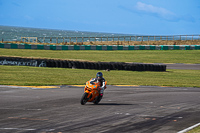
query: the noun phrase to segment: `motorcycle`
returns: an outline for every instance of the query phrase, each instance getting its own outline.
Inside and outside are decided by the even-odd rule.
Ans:
[[[97,83],[95,82],[91,84],[90,82],[92,80],[87,81],[84,89],[84,93],[81,99],[80,103],[83,105],[84,105],[88,102],[93,102],[94,104],[98,104],[101,100],[103,96],[103,94],[100,94],[100,82]],[[107,80],[105,83],[105,90],[106,88]]]

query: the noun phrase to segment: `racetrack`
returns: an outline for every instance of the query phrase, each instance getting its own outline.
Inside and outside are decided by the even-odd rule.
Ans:
[[[165,64],[167,67],[167,69],[179,69],[192,70],[200,70],[200,64],[186,64],[178,63],[176,64]]]
[[[103,98],[99,105],[95,105],[91,103],[86,103],[86,105],[80,105],[80,99],[83,93],[83,87],[67,86],[62,86],[59,88],[30,88],[6,86],[0,86],[0,132],[9,133],[13,132],[16,133],[26,132],[31,133],[45,133],[49,132],[53,133],[78,132],[103,132],[107,133],[122,132],[141,132],[150,133],[154,132],[161,133],[174,133],[200,122],[200,88],[182,88],[146,86],[108,86],[106,90]]]

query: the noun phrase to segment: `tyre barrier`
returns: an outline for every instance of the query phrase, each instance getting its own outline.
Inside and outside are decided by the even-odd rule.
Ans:
[[[166,65],[156,64],[151,64],[133,63],[115,62],[95,62],[77,61],[68,60],[50,59],[31,58],[13,57],[6,57],[2,56],[4,57],[0,57],[0,65],[12,65],[25,66],[44,67],[50,67],[63,68],[82,69],[86,69],[105,70],[117,70],[136,71],[166,71]]]

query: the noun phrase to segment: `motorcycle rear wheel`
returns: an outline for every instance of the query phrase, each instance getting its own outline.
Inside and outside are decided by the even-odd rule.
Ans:
[[[97,104],[101,101],[102,97],[103,96],[98,96],[96,100],[95,99],[94,104]]]
[[[81,105],[85,105],[87,103],[88,99],[87,100],[88,93],[84,93],[82,97],[80,103],[81,101]]]

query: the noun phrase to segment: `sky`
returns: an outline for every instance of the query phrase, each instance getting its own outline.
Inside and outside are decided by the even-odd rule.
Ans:
[[[70,30],[81,31],[98,32],[115,33],[147,35],[185,35],[200,34],[200,0],[0,0],[0,25],[7,26],[29,27],[34,28],[56,29],[63,30]]]

